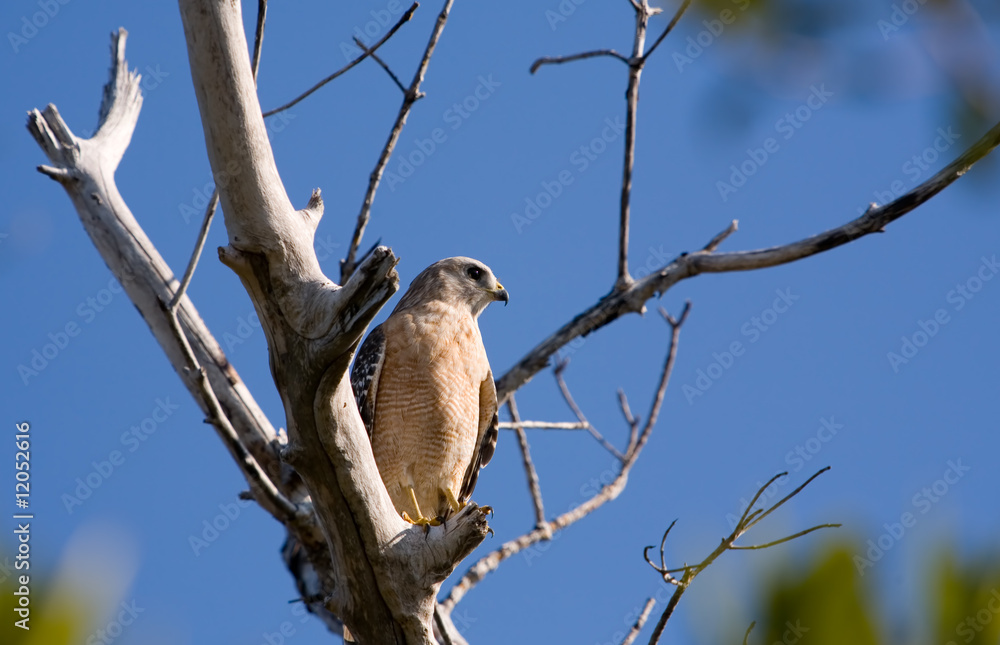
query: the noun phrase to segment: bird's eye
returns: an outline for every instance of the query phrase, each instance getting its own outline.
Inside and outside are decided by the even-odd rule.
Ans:
[[[472,279],[478,281],[482,276],[482,270],[478,267],[472,266],[474,267],[469,267],[467,271],[467,275]]]

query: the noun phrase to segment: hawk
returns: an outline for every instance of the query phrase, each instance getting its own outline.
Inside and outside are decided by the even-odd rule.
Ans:
[[[389,317],[372,331],[360,347],[350,378],[360,414],[367,430],[381,478],[398,513],[414,524],[438,524],[466,505],[477,482],[479,470],[489,462],[495,449],[498,434],[497,397],[494,381],[479,329],[478,317],[492,301],[509,302],[509,294],[486,265],[468,257],[452,257],[435,262],[416,277]]]

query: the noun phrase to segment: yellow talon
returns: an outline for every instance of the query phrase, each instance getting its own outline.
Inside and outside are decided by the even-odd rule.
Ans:
[[[403,520],[415,525],[426,526],[438,526],[440,523],[440,521],[436,519],[432,519],[424,517],[419,517],[416,519],[411,519],[408,514],[404,511],[401,515]]]
[[[454,512],[457,512],[467,505],[459,502],[450,488],[444,488],[443,491],[449,505]]]
[[[404,489],[408,494],[413,507],[416,512],[416,519],[411,518],[404,510],[401,515],[404,520],[412,524],[426,526],[436,526],[440,524],[438,520],[425,517],[422,512],[416,499],[415,493],[412,486],[405,486]]]

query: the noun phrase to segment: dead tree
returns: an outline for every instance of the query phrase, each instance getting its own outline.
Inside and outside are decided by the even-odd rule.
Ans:
[[[445,0],[410,85],[404,85],[376,53],[416,10],[415,3],[383,38],[315,87],[330,81],[369,56],[386,69],[404,95],[399,112],[372,174],[337,285],[321,272],[312,241],[324,209],[319,189],[297,210],[282,185],[266,134],[255,85],[267,5],[260,0],[254,50],[249,57],[239,2],[180,0],[191,71],[213,175],[227,178],[210,204],[191,263],[179,281],[146,236],[116,188],[114,174],[130,141],[142,103],[138,74],[128,70],[124,54],[126,31],[113,33],[111,73],[101,105],[99,130],[89,139],[74,134],[53,105],[29,113],[28,128],[50,161],[38,170],[63,185],[98,251],[122,285],[247,480],[250,496],[288,530],[284,557],[308,608],[338,634],[345,624],[360,643],[464,643],[451,622],[449,613],[468,591],[507,558],[569,526],[620,494],[656,423],[677,352],[680,331],[689,309],[676,319],[663,312],[671,332],[659,384],[643,423],[634,415],[623,392],[619,399],[630,440],[620,451],[596,430],[577,406],[557,365],[555,376],[577,423],[523,421],[513,396],[568,343],[631,313],[639,313],[679,281],[709,272],[743,271],[793,262],[877,232],[940,192],[1000,143],[1000,123],[938,174],[889,204],[871,206],[861,217],[808,238],[764,249],[719,253],[718,248],[738,228],[735,220],[697,252],[682,255],[651,275],[635,280],[628,271],[630,203],[640,80],[643,68],[688,7],[687,0],[647,49],[648,20],[659,11],[643,0],[629,0],[636,16],[633,49],[628,55],[607,49],[535,61],[531,69],[595,57],[617,58],[626,69],[626,121],[616,277],[610,291],[535,346],[496,382],[500,400],[507,405],[520,448],[535,510],[535,527],[474,563],[439,604],[440,586],[489,531],[484,511],[472,503],[446,525],[427,529],[409,525],[396,514],[378,473],[346,373],[365,328],[399,286],[394,253],[383,245],[361,254],[361,244],[379,182],[411,109],[421,96],[421,84],[454,2]],[[219,249],[219,259],[238,275],[251,298],[267,338],[271,371],[285,410],[287,434],[275,432],[185,294],[217,204],[221,202],[230,244]],[[558,517],[547,518],[525,428],[572,427],[587,430],[620,460],[618,475],[591,498]],[[748,510],[737,529],[704,563],[675,570],[660,561],[651,565],[681,593],[693,577],[723,551],[736,548],[735,539],[770,512]],[[653,608],[650,601],[626,642],[633,641]],[[676,604],[674,599],[663,612],[653,643]],[[308,96],[314,88],[269,115]]]

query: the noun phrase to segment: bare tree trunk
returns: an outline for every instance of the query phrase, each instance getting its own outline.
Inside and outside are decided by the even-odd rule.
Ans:
[[[379,475],[347,376],[351,358],[368,323],[398,287],[394,256],[388,248],[379,247],[361,264],[343,287],[336,285],[321,272],[313,247],[314,233],[322,214],[322,200],[316,190],[305,209],[296,211],[285,193],[271,152],[251,72],[239,3],[223,3],[207,0],[180,1],[194,87],[202,117],[209,159],[214,172],[225,169],[233,179],[219,189],[230,245],[220,251],[221,260],[239,275],[253,302],[268,340],[272,373],[285,407],[290,442],[283,454],[305,482],[331,554],[333,593],[326,601],[327,608],[342,619],[361,643],[432,643],[437,589],[458,563],[484,539],[488,529],[484,512],[471,504],[446,525],[426,531],[404,522],[397,514]]]

